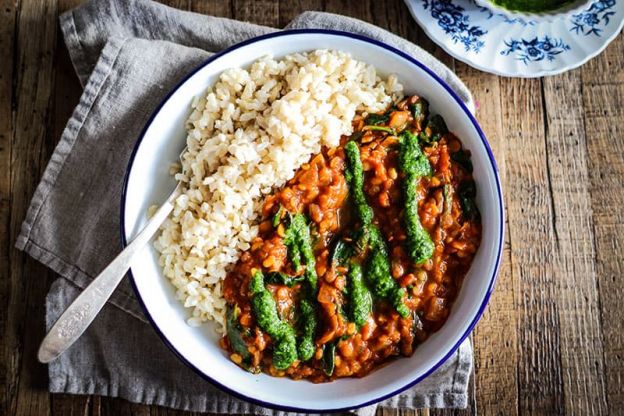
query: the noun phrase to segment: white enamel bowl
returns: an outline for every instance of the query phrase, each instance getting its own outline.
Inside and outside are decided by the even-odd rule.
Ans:
[[[208,60],[176,87],[155,112],[137,143],[130,161],[123,190],[121,209],[122,238],[124,245],[145,225],[148,206],[162,202],[176,185],[168,172],[170,163],[177,160],[177,156],[185,144],[185,119],[189,116],[191,100],[217,80],[219,74],[228,68],[246,66],[267,53],[279,57],[290,53],[325,48],[346,51],[356,58],[374,65],[382,75],[396,74],[408,93],[417,93],[429,100],[432,110],[443,115],[449,127],[472,153],[477,191],[477,203],[483,219],[483,236],[481,245],[445,325],[418,348],[411,358],[401,358],[360,379],[353,378],[322,384],[251,374],[237,367],[218,346],[218,337],[210,323],[198,329],[185,324],[189,312],[175,298],[174,288],[162,274],[157,262],[157,254],[150,244],[137,257],[131,269],[131,278],[138,297],[157,332],[178,357],[202,376],[224,390],[258,404],[279,409],[316,412],[354,408],[373,403],[398,393],[426,377],[446,360],[468,335],[483,312],[493,287],[501,257],[503,240],[503,202],[496,164],[482,131],[473,117],[448,86],[421,63],[392,47],[352,34],[321,30],[304,30],[275,33],[243,42]]]

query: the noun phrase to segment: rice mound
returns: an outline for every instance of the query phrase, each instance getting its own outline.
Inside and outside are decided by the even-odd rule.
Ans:
[[[192,102],[192,112],[187,122],[187,151],[182,158],[181,173],[176,173],[176,179],[184,181],[185,189],[175,202],[174,211],[164,223],[155,244],[164,273],[177,290],[177,298],[193,312],[187,323],[195,327],[208,320],[217,321],[219,333],[225,329],[225,301],[222,295],[222,282],[242,251],[247,250],[258,231],[257,222],[264,196],[293,177],[297,169],[325,146],[337,146],[341,136],[352,132],[351,122],[357,111],[378,112],[402,95],[402,87],[393,75],[381,80],[373,67],[339,51],[317,50],[306,53],[296,53],[277,60],[267,56],[254,62],[249,69],[234,68],[224,71],[215,85]]]

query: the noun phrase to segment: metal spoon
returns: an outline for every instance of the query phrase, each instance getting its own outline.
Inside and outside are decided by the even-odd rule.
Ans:
[[[92,322],[123,278],[130,267],[135,254],[141,250],[152,238],[174,207],[175,199],[182,193],[182,185],[180,181],[175,189],[163,203],[141,231],[132,241],[84,290],[64,312],[57,320],[43,340],[38,351],[38,360],[43,363],[47,363],[55,359],[74,343],[83,333]],[[180,160],[185,151],[186,147],[180,155]]]

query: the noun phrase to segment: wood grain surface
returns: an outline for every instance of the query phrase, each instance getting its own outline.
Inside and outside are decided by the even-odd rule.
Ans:
[[[493,148],[502,177],[507,214],[504,260],[494,294],[472,337],[475,349],[475,373],[472,381],[470,406],[464,410],[378,410],[384,416],[506,414],[624,415],[624,310],[619,303],[624,297],[624,36],[620,34],[607,50],[577,70],[544,79],[510,79],[483,73],[454,60],[428,39],[412,19],[402,1],[351,0],[167,0],[166,4],[183,9],[281,27],[303,10],[321,10],[348,15],[379,25],[424,47],[458,73],[472,91],[479,105],[477,116]],[[81,92],[58,27],[58,14],[80,4],[79,0],[0,0],[0,234],[0,398],[0,415],[191,415],[162,407],[133,404],[117,398],[48,394],[46,368],[36,362],[35,352],[44,334],[44,297],[55,274],[13,247],[31,196]]]

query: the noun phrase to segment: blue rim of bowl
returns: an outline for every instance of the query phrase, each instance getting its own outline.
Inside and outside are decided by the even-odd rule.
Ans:
[[[283,411],[313,413],[348,411],[374,404],[396,395],[415,385],[426,378],[442,365],[459,347],[472,331],[487,307],[488,302],[493,290],[499,272],[503,249],[504,239],[504,226],[505,220],[502,190],[498,169],[494,156],[484,133],[474,117],[452,88],[430,69],[419,61],[398,49],[377,40],[349,32],[323,29],[297,29],[295,30],[285,30],[255,37],[232,46],[210,57],[187,75],[173,88],[154,110],[142,131],[132,151],[124,177],[121,199],[120,214],[120,229],[122,248],[128,244],[125,234],[125,205],[130,174],[138,150],[147,130],[164,105],[175,92],[193,75],[218,58],[241,47],[264,40],[277,37],[304,34],[323,34],[346,37],[375,45],[401,56],[424,71],[445,88],[469,118],[476,130],[487,152],[494,174],[498,198],[500,214],[499,245],[494,269],[486,293],[477,313],[464,333],[446,355],[421,376],[392,392],[361,403],[346,407],[327,409],[308,409],[281,405],[246,396],[218,382],[192,364],[173,346],[162,332],[148,311],[136,285],[135,278],[131,270],[128,272],[133,289],[145,314],[158,335],[168,348],[185,364],[203,378],[224,391],[238,398],[261,406]]]

